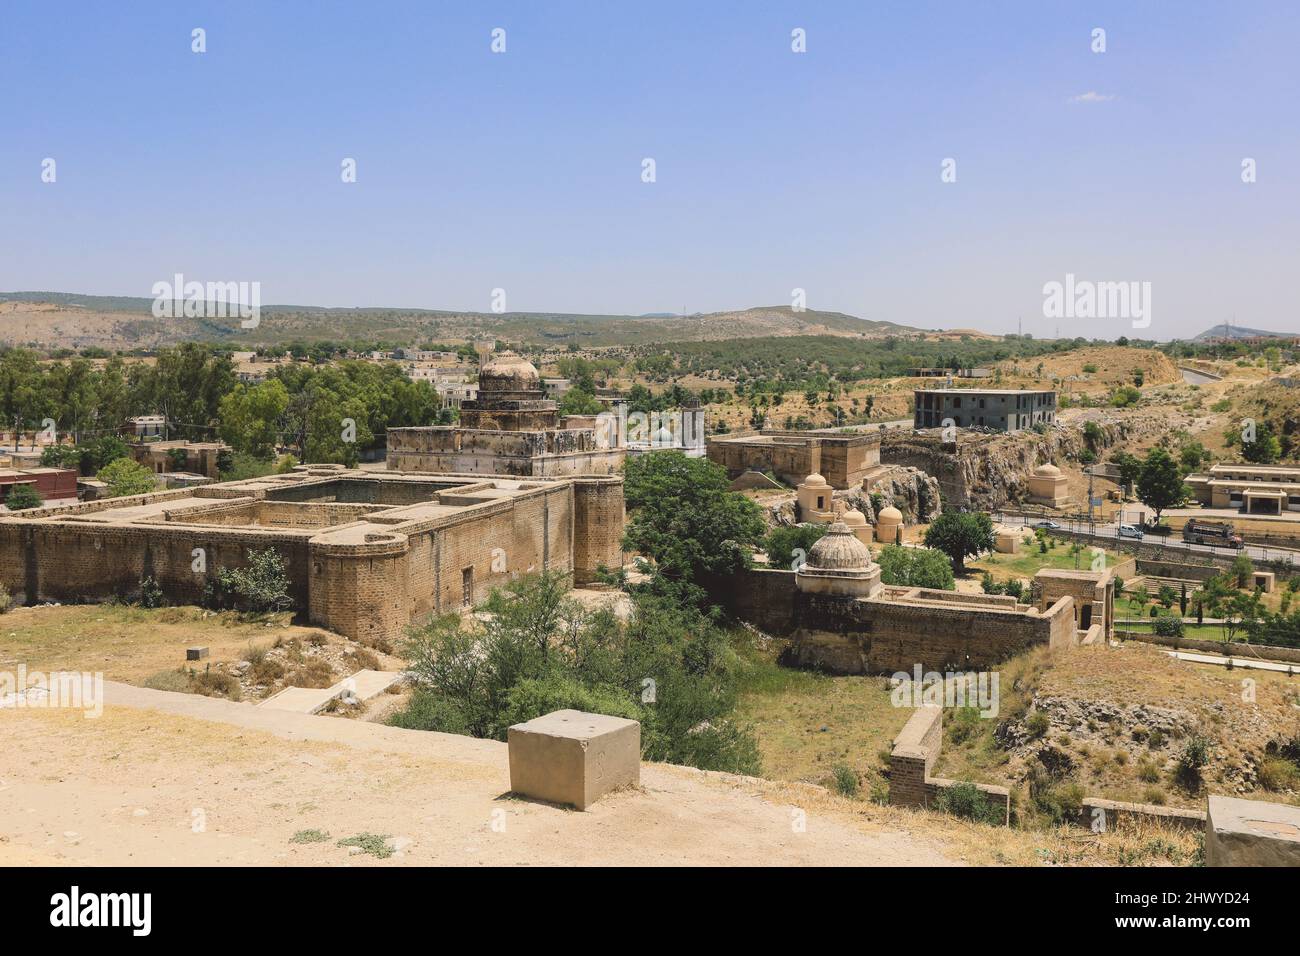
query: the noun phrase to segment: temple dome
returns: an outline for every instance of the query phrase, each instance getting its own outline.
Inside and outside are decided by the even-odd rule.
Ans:
[[[903,517],[900,510],[892,506],[887,506],[879,511],[877,518],[878,522],[891,523],[901,523]]]
[[[540,375],[536,367],[526,359],[517,355],[503,355],[494,357],[481,367],[479,374],[479,391],[531,391],[540,389]]]
[[[841,520],[847,527],[852,528],[865,527],[867,523],[865,516],[862,512],[857,509],[852,509],[844,513]]]
[[[1033,476],[1040,478],[1056,478],[1062,475],[1061,469],[1052,464],[1048,463],[1034,468]]]
[[[808,486],[817,487],[827,486],[828,484],[825,478],[820,473],[810,473],[804,480],[803,484]]]
[[[871,552],[852,532],[844,522],[837,521],[831,525],[826,534],[817,541],[808,552],[807,561],[808,569],[851,571],[867,569],[871,564]]]

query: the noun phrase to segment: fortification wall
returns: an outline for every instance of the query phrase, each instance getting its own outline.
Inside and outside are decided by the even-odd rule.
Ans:
[[[612,477],[604,478],[588,477],[576,479],[573,483],[573,515],[572,519],[573,567],[575,583],[584,584],[594,581],[599,567],[615,570],[622,566],[622,538],[625,520],[625,504],[622,478]]]

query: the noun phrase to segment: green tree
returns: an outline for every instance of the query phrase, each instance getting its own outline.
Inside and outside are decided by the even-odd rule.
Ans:
[[[926,548],[908,548],[895,544],[889,544],[880,551],[877,558],[882,574],[881,582],[891,585],[953,590],[955,583],[952,566],[946,554],[937,550]]]
[[[991,550],[994,546],[992,523],[989,515],[981,512],[964,513],[944,512],[927,529],[924,540],[927,547],[935,548],[947,555],[952,563],[954,572],[959,575],[965,573],[965,557],[974,557]]]
[[[42,507],[43,499],[38,490],[30,483],[14,484],[5,499],[6,507],[12,511],[16,511]]]
[[[271,457],[276,449],[282,419],[289,407],[289,393],[279,379],[271,379],[252,386],[241,384],[223,398],[220,405],[221,437],[236,451],[264,459]]]
[[[107,484],[106,497],[116,497],[145,494],[155,490],[156,480],[154,473],[146,467],[128,458],[120,458],[109,463],[97,473],[96,477]]]
[[[1187,495],[1180,468],[1167,451],[1161,448],[1154,448],[1148,454],[1142,465],[1137,484],[1137,493],[1140,500],[1154,511],[1157,524],[1164,510],[1182,502]]]
[[[764,544],[770,567],[797,570],[791,566],[801,556],[805,558],[812,545],[826,534],[829,526],[820,524],[805,524],[776,528],[769,532]]]
[[[604,411],[604,405],[591,394],[577,387],[573,387],[566,391],[560,400],[558,410],[560,415],[595,415]]]
[[[752,550],[762,542],[766,528],[760,506],[740,493],[729,491],[726,470],[704,458],[690,458],[677,451],[658,451],[628,459],[625,468],[625,499],[630,512],[623,540],[623,549],[638,552],[654,560],[657,572],[673,580],[699,583],[702,575],[730,573],[750,566]]]
[[[1259,422],[1255,428],[1255,436],[1254,441],[1242,441],[1242,456],[1249,462],[1264,464],[1276,462],[1281,454],[1281,443],[1267,422]]]

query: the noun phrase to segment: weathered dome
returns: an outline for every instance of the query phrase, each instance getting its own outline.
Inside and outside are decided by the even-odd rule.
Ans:
[[[494,357],[480,368],[479,377],[479,391],[526,391],[540,389],[540,376],[538,370],[527,359],[517,355],[503,355]]]
[[[865,516],[862,512],[857,509],[851,509],[843,514],[841,521],[850,528],[856,528],[865,527],[867,523]]]
[[[1056,478],[1062,475],[1061,470],[1053,464],[1047,463],[1034,469],[1033,476],[1040,478]]]
[[[827,481],[820,473],[810,473],[804,480],[803,484],[808,486],[819,487],[827,486]]]
[[[871,552],[852,532],[845,523],[837,521],[831,525],[826,534],[817,541],[808,552],[806,565],[809,570],[864,570],[871,565]]]
[[[887,506],[879,511],[878,516],[878,522],[888,523],[901,523],[903,517],[900,510],[892,506]]]

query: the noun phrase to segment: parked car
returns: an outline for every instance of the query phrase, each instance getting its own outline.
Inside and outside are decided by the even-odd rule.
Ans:
[[[1034,523],[1032,527],[1036,529],[1053,530],[1059,530],[1062,526],[1054,521],[1045,519]]]
[[[1118,526],[1117,533],[1117,537],[1131,538],[1141,540],[1144,538],[1144,532],[1139,526],[1128,524],[1122,524]]]

